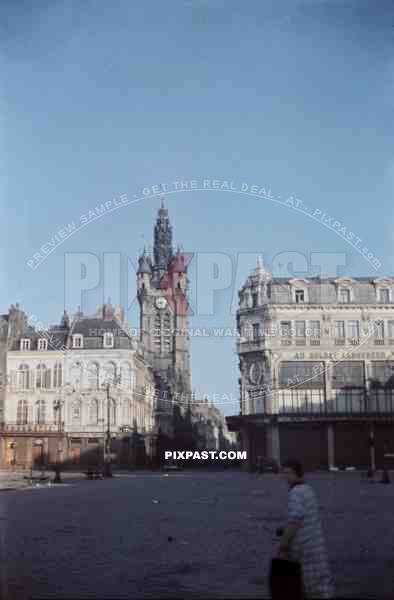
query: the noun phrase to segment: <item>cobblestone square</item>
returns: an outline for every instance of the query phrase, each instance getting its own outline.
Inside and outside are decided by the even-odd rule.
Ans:
[[[208,598],[241,597],[260,598],[268,597],[266,581],[270,558],[276,546],[276,528],[283,523],[286,510],[287,488],[280,476],[251,474],[236,472],[185,472],[175,473],[152,473],[118,474],[114,479],[100,481],[68,480],[67,485],[0,492],[2,543],[2,597],[9,599],[34,598],[138,598],[161,597]],[[319,497],[338,597],[394,598],[394,485],[372,484],[362,481],[359,473],[312,474],[308,477]]]

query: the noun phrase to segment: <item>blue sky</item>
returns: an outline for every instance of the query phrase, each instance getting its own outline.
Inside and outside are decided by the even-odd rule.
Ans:
[[[191,327],[234,327],[234,318],[229,309],[234,291],[249,273],[235,275],[237,254],[263,252],[268,264],[279,252],[346,252],[348,262],[341,272],[373,276],[393,273],[394,99],[393,12],[392,2],[299,1],[251,2],[106,2],[56,1],[48,2],[2,2],[3,109],[1,215],[3,222],[0,308],[4,311],[19,298],[27,311],[46,324],[58,321],[65,305],[64,253],[89,252],[101,258],[104,252],[122,253],[122,303],[127,303],[125,274],[128,256],[133,262],[144,241],[150,243],[158,198],[148,198],[104,215],[66,240],[33,271],[26,262],[64,226],[112,198],[142,196],[142,189],[163,182],[217,180],[264,187],[275,196],[300,198],[305,206],[322,210],[353,232],[381,263],[378,272],[341,236],[301,212],[266,200],[234,193],[200,192],[167,195],[167,202],[175,231],[175,240],[182,242],[185,252],[221,252],[230,255],[234,266],[234,284],[215,295],[214,315],[195,315]],[[228,396],[237,394],[233,352],[235,339],[210,336],[192,339],[193,383],[209,395]],[[84,295],[82,308],[88,312],[102,301],[102,286]],[[238,413],[237,402],[219,404],[226,414]],[[138,326],[135,304],[129,312],[130,325]],[[192,259],[191,276],[195,283],[196,259]]]

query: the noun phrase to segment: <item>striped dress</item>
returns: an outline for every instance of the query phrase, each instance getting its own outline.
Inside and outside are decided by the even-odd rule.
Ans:
[[[333,597],[334,589],[327,555],[322,527],[320,520],[317,499],[311,487],[305,483],[296,485],[290,489],[288,501],[288,521],[302,521],[302,525],[291,542],[289,550],[289,559],[301,562],[305,594],[306,598],[319,598],[328,599]]]

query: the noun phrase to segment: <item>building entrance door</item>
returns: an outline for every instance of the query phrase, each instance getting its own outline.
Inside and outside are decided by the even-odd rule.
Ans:
[[[33,467],[39,467],[43,465],[43,445],[33,444],[33,448],[32,457]]]
[[[81,447],[79,446],[71,446],[70,451],[71,462],[75,465],[79,465],[81,457]]]
[[[16,450],[16,446],[15,442],[11,442],[7,444],[6,449],[6,465],[9,466],[14,466],[15,462]]]

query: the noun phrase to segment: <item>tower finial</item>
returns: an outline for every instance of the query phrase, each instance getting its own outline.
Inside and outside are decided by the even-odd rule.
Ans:
[[[161,202],[161,206],[159,210],[154,231],[154,247],[153,251],[154,257],[154,266],[156,272],[164,272],[170,263],[173,255],[172,240],[172,228],[169,221],[168,210],[165,206],[164,195],[166,184],[160,184]]]
[[[160,208],[163,209],[165,208],[165,199],[163,187],[163,184],[160,184]]]

